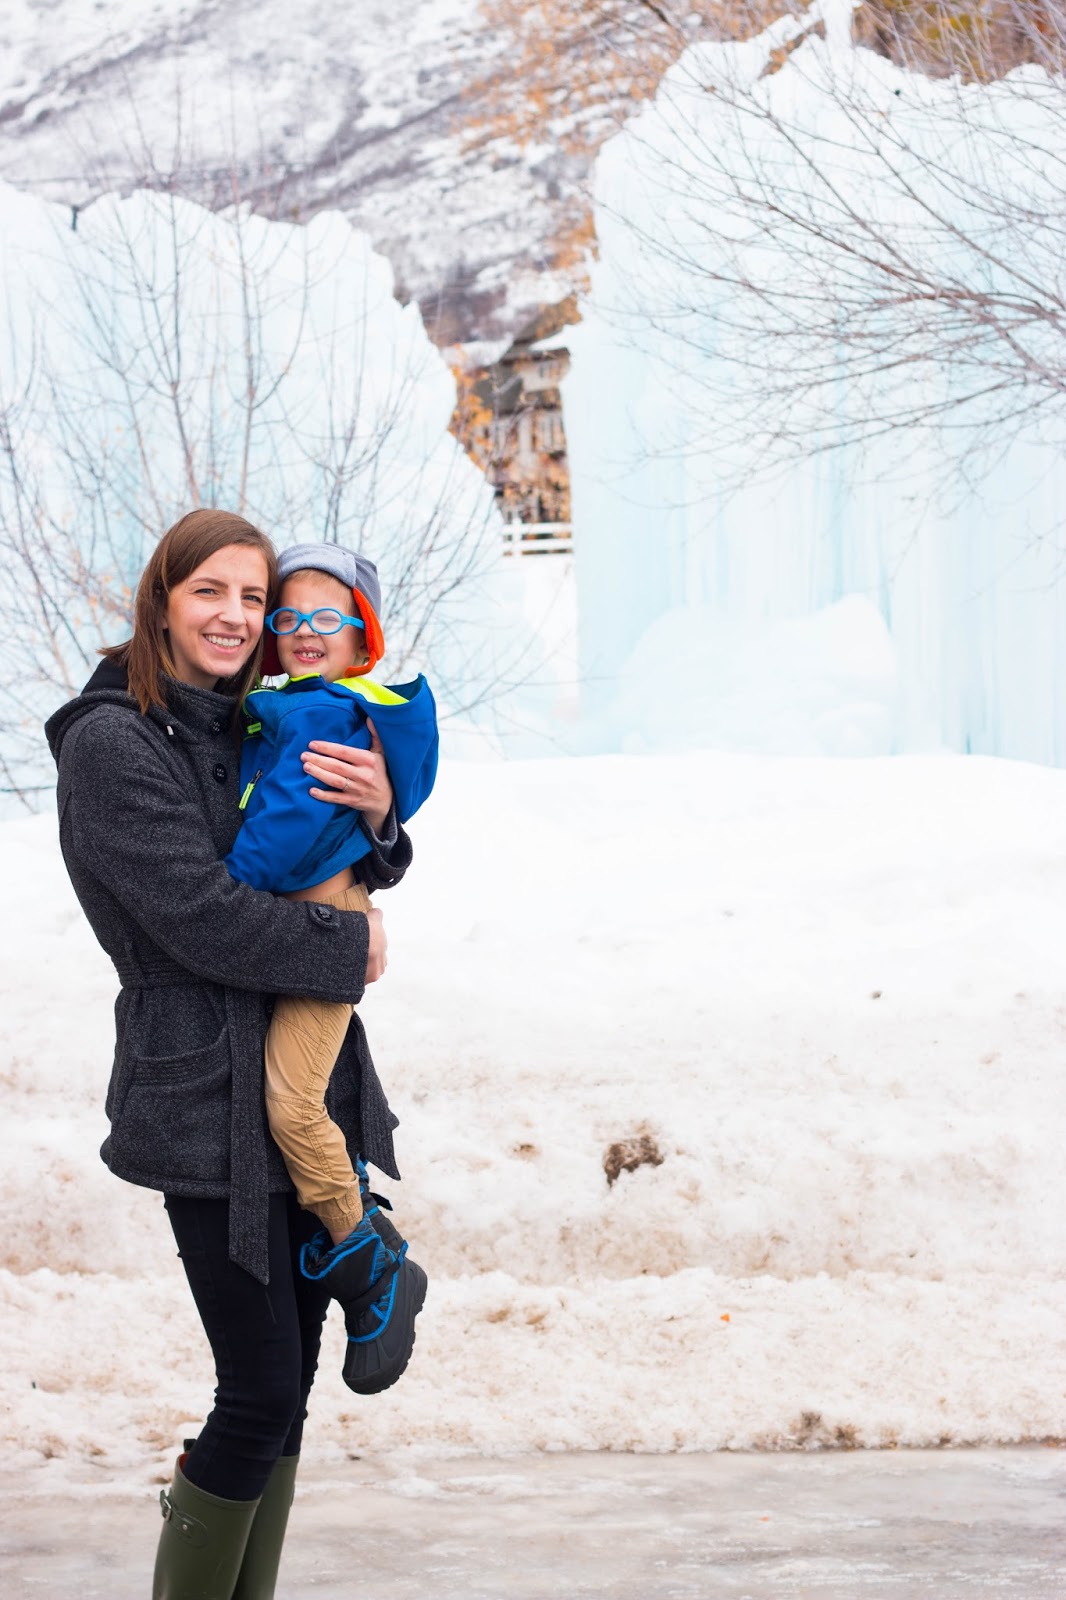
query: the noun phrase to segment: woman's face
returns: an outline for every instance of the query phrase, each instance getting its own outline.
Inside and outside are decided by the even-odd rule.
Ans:
[[[255,649],[262,633],[267,597],[268,573],[264,555],[252,546],[229,545],[216,552],[168,594],[167,625],[171,651],[178,679],[196,687],[213,688],[219,678],[229,677],[241,669]]]

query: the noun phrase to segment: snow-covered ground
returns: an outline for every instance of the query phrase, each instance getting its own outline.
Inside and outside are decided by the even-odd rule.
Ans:
[[[599,1449],[655,1451],[1008,1441],[1066,1435],[1064,1228],[1066,773],[979,758],[796,759],[697,754],[448,765],[415,833],[417,860],[408,882],[384,899],[392,965],[362,1008],[381,1071],[402,1119],[397,1214],[432,1281],[410,1373],[388,1395],[361,1403],[340,1384],[341,1325],[331,1323],[306,1446],[318,1464],[405,1447],[427,1454]],[[46,816],[0,825],[7,912],[3,928],[0,1380],[6,1465],[75,1484],[95,1459],[116,1491],[157,1476],[210,1402],[211,1366],[157,1195],[120,1184],[98,1162],[116,982],[79,915]],[[603,1159],[612,1144],[648,1135],[663,1159],[607,1182]]]

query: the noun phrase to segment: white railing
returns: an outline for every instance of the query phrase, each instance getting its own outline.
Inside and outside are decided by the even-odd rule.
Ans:
[[[529,523],[514,521],[505,524],[504,537],[504,555],[527,556],[536,554],[573,553],[572,525],[568,523]]]

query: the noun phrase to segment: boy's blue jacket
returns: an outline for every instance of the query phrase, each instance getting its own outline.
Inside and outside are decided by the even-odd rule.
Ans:
[[[309,791],[315,782],[304,773],[301,756],[313,738],[368,749],[372,743],[365,724],[369,714],[381,741],[401,823],[413,815],[432,790],[439,756],[435,703],[425,678],[389,689],[361,676],[329,683],[316,674],[290,679],[282,688],[253,690],[245,702],[247,729],[241,760],[243,826],[225,862],[232,876],[258,889],[286,892],[318,884],[369,852],[371,845],[362,828],[360,811],[311,798]]]

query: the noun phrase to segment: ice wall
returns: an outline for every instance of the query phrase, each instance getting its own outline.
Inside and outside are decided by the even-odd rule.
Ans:
[[[0,600],[0,676],[19,690],[0,707],[0,783],[48,783],[52,775],[40,735],[40,719],[89,675],[98,645],[127,637],[131,590],[160,531],[197,502],[242,511],[283,545],[302,539],[335,538],[372,554],[381,568],[388,653],[382,671],[388,681],[424,669],[443,707],[505,748],[531,725],[508,722],[501,707],[521,689],[534,726],[541,650],[519,591],[501,558],[500,523],[486,481],[447,430],[455,399],[454,378],[425,333],[417,305],[399,306],[388,262],[341,215],[320,215],[305,229],[243,214],[216,215],[171,195],[107,196],[77,215],[0,185],[0,521],[6,588]]]
[[[714,85],[747,74],[754,96],[795,139],[794,155],[774,149],[781,186],[801,193],[809,151],[837,148],[840,203],[875,210],[943,269],[951,226],[923,233],[922,186],[959,136],[958,94],[967,93],[967,144],[952,157],[1031,195],[1034,227],[1003,247],[1027,250],[1055,280],[1056,227],[1041,236],[1038,218],[1053,207],[1062,92],[1018,94],[1017,85],[961,88],[912,76],[849,44],[836,16],[828,40],[810,38],[772,74],[759,77],[792,20],[747,46],[698,46],[666,78],[657,99],[601,152],[596,175],[596,224],[600,245],[564,391],[571,467],[586,734],[592,747],[650,749],[704,744],[769,750],[879,752],[939,746],[1066,764],[1062,501],[1066,483],[1058,439],[1032,425],[957,474],[943,453],[954,446],[927,429],[816,455],[766,474],[773,439],[739,421],[757,359],[733,334],[734,289],[712,279],[738,262],[736,219],[707,212],[706,165],[743,173],[761,131],[734,116]],[[904,136],[916,200],[874,193],[876,174],[832,92],[842,73]],[[759,271],[814,294],[818,264],[791,251],[786,237],[774,262],[749,258]],[[893,400],[887,379],[881,393],[839,392],[842,429],[850,408]],[[924,376],[930,400],[950,394],[957,375],[947,369]],[[956,200],[960,222],[986,234],[996,221],[966,213],[965,196]],[[913,364],[903,369],[899,394],[913,397]],[[851,599],[846,628],[830,607]]]

